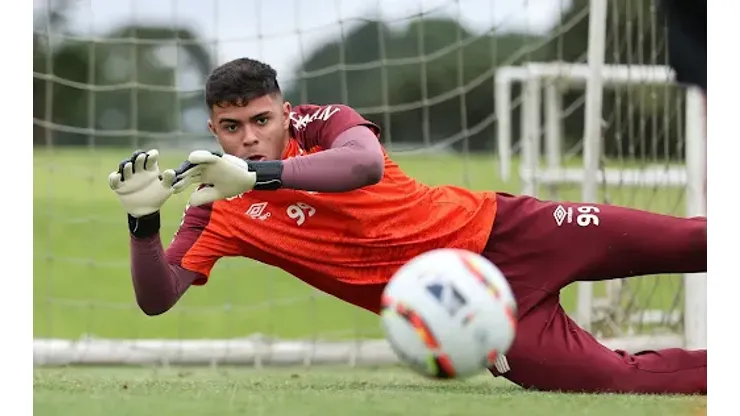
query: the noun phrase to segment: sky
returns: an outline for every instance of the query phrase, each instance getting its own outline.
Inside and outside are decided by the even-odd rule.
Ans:
[[[285,79],[301,61],[300,57],[308,55],[325,42],[340,37],[342,32],[361,22],[362,18],[379,18],[400,25],[421,13],[433,16],[444,16],[457,18],[472,31],[481,32],[495,25],[505,29],[541,32],[548,30],[558,18],[559,11],[567,8],[571,0],[269,0],[265,1],[253,0],[72,0],[73,11],[69,16],[73,29],[81,34],[104,33],[117,25],[132,21],[184,24],[198,32],[202,38],[212,41],[212,49],[220,63],[239,57],[247,56],[269,62]],[[50,0],[34,0],[34,10],[42,10]]]

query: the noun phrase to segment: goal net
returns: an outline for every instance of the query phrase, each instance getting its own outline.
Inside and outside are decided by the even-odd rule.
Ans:
[[[666,32],[650,2],[579,0],[416,0],[363,2],[344,0],[293,3],[226,0],[210,2],[107,2],[102,0],[34,2],[34,362],[38,364],[242,364],[246,365],[344,363],[351,365],[394,363],[396,358],[383,339],[378,318],[313,289],[279,270],[244,259],[219,260],[206,287],[191,289],[175,308],[160,317],[145,317],[134,301],[128,267],[128,237],[123,212],[107,187],[107,174],[134,148],[159,148],[166,166],[176,166],[191,149],[217,146],[206,130],[202,83],[212,67],[243,55],[263,60],[277,68],[281,85],[290,102],[347,103],[381,126],[384,144],[406,172],[429,184],[451,184],[562,199],[612,203],[680,215],[703,215],[703,124],[700,98],[689,89],[676,85],[666,63]],[[575,285],[562,293],[565,308],[607,345],[631,350],[669,346],[706,346],[704,276],[651,276],[623,282]],[[187,196],[176,196],[163,210],[163,242],[176,231]]]

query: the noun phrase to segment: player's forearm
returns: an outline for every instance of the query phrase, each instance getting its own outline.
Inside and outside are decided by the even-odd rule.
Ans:
[[[370,130],[361,126],[352,128],[339,135],[330,149],[306,156],[291,158],[283,161],[282,184],[284,188],[321,192],[346,192],[377,183],[383,176],[384,157],[380,143]]]
[[[130,236],[131,270],[132,280],[137,302],[142,311],[146,314],[152,316],[162,314],[171,308],[179,299],[196,278],[197,274],[176,266],[168,264],[158,231],[158,225],[155,230],[150,228],[147,232],[142,233],[140,228]],[[149,221],[154,221],[150,217]]]

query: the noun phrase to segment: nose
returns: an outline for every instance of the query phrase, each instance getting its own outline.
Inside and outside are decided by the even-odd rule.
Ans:
[[[246,128],[245,133],[243,139],[243,145],[246,147],[250,147],[256,145],[258,142],[258,138],[254,131],[250,128]]]

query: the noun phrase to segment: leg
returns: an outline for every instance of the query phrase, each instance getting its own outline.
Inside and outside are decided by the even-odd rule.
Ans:
[[[519,287],[553,294],[574,281],[585,280],[601,280],[662,273],[689,273],[706,271],[706,218],[681,218],[611,205],[549,202],[530,197],[499,194],[497,217],[489,243],[484,254],[502,269],[514,288]]]
[[[514,345],[506,355],[511,370],[502,375],[519,386],[545,391],[557,391],[579,393],[697,394],[707,394],[707,350],[692,351],[680,349],[669,349],[657,351],[647,351],[632,355],[619,351],[609,350],[571,320],[560,307],[558,297],[554,295],[549,297],[527,316],[520,320]],[[498,375],[493,369],[492,374]]]

